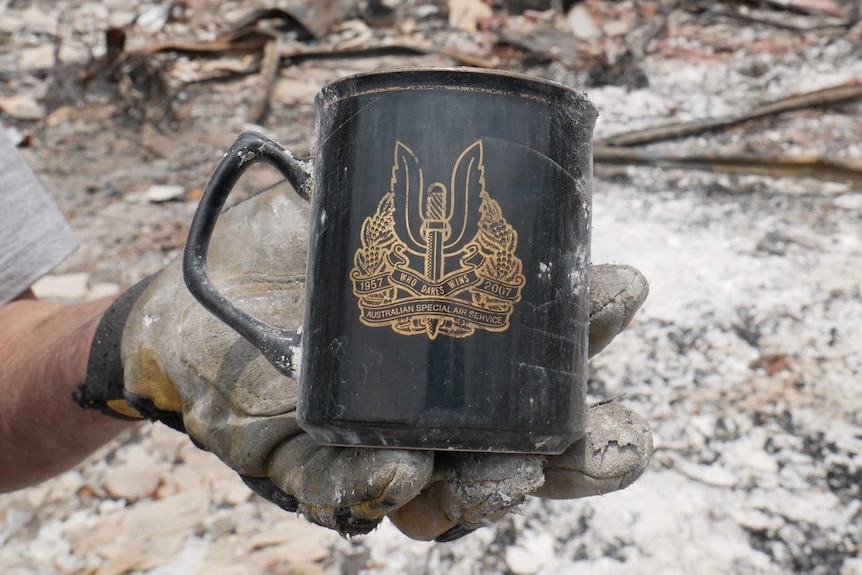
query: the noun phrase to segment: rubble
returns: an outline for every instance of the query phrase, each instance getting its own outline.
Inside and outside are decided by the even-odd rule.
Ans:
[[[0,496],[0,564],[4,573],[144,573],[401,575],[507,573],[541,575],[658,573],[859,574],[862,542],[862,234],[862,190],[857,179],[816,174],[770,177],[739,168],[723,172],[630,164],[596,162],[593,216],[593,260],[627,263],[640,268],[651,281],[651,296],[629,330],[590,363],[589,400],[617,398],[647,418],[656,436],[656,452],[646,474],[625,491],[578,501],[528,500],[519,514],[448,545],[409,541],[388,523],[362,539],[347,541],[281,511],[251,493],[229,469],[170,429],[146,424],[106,446],[73,471],[30,489]],[[595,141],[615,146],[614,137],[641,128],[739,118],[770,101],[842,86],[854,91],[862,82],[862,29],[857,2],[843,1],[673,3],[656,0],[545,2],[390,0],[364,3],[331,22],[318,15],[300,25],[284,17],[260,18],[274,4],[203,1],[179,3],[63,0],[54,3],[14,2],[0,8],[0,119],[70,221],[82,247],[36,288],[69,301],[117,293],[178,256],[201,189],[218,159],[249,122],[303,156],[313,151],[313,95],[324,83],[343,75],[396,65],[454,65],[469,62],[538,75],[586,90],[601,110]],[[852,100],[795,109],[756,122],[752,116],[711,130],[641,144],[638,152],[664,156],[821,157],[857,165],[862,159],[862,103]],[[278,179],[266,170],[250,169],[230,200],[235,202]],[[121,50],[105,34],[113,26],[126,34]],[[453,6],[476,9],[456,23]],[[260,73],[269,43],[268,75]]]

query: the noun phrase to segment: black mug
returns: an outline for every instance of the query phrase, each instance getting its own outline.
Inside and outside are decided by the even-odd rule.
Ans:
[[[592,132],[598,112],[585,96],[560,84],[510,73],[474,69],[406,68],[350,76],[324,86],[318,96],[315,159],[301,161],[269,138],[244,132],[215,169],[192,223],[184,259],[184,277],[191,292],[206,307],[252,343],[286,376],[294,376],[291,348],[302,344],[298,421],[321,444],[559,454],[583,435],[589,310],[590,217],[592,193]],[[312,205],[303,336],[267,324],[246,314],[221,295],[206,276],[206,255],[213,228],[226,199],[244,170],[258,161],[273,164]]]

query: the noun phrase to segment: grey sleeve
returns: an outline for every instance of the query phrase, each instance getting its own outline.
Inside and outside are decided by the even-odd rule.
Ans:
[[[13,144],[7,138],[4,131],[0,126],[0,305],[9,301],[29,287],[34,281],[44,275],[66,258],[76,249],[77,243],[70,228],[59,211]]]

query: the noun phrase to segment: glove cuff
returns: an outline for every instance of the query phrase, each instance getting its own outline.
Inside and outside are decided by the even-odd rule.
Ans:
[[[127,404],[124,395],[124,373],[121,358],[121,346],[122,334],[128,317],[141,294],[158,274],[154,274],[142,280],[121,295],[104,313],[95,333],[90,350],[85,383],[72,395],[73,399],[81,408],[94,409],[104,414],[123,420],[141,420],[144,416],[139,411]]]

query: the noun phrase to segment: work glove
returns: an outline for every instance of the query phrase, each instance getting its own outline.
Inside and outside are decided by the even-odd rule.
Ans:
[[[554,456],[442,452],[321,446],[299,428],[295,419],[299,383],[281,374],[249,343],[205,309],[187,292],[179,260],[128,291],[105,313],[93,342],[87,380],[75,397],[79,404],[119,417],[159,420],[189,435],[196,445],[215,454],[242,477],[252,490],[287,510],[300,512],[311,521],[347,536],[369,532],[387,515],[409,538],[448,541],[503,518],[529,495],[561,499],[598,495],[626,487],[642,474],[651,456],[652,438],[649,426],[641,417],[614,401],[593,406],[586,413],[586,436],[560,455]],[[242,309],[272,325],[298,330],[303,319],[309,206],[284,183],[240,203],[221,216],[207,254],[209,274],[221,293]],[[626,327],[648,293],[647,282],[640,273],[628,266],[601,265],[591,268],[590,355],[599,351]]]

